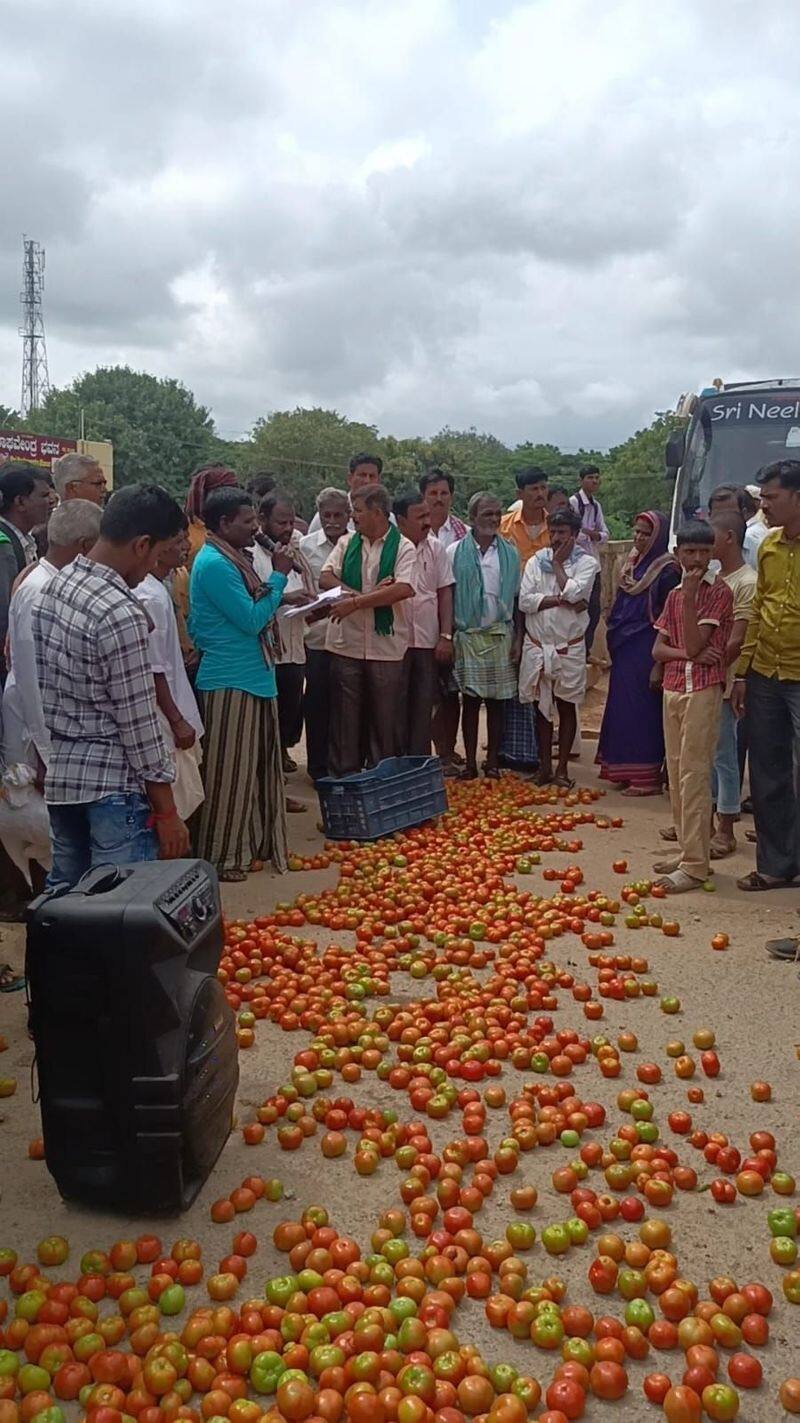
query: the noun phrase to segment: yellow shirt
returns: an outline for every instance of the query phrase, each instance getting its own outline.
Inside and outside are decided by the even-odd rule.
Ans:
[[[500,531],[503,536],[514,544],[517,549],[523,571],[529,558],[541,549],[550,546],[549,532],[545,512],[543,516],[544,521],[537,533],[532,538],[523,517],[522,510],[518,509],[509,512],[501,518]]]
[[[741,678],[749,669],[767,677],[788,681],[800,681],[800,538],[789,539],[782,529],[774,529],[762,542],[759,549],[756,593],[753,601],[751,619],[736,670]]]

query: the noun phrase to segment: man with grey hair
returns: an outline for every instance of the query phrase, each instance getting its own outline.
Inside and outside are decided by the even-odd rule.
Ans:
[[[105,474],[97,461],[90,456],[76,453],[68,453],[54,462],[52,469],[55,488],[62,502],[80,499],[103,506],[107,485]]]
[[[326,649],[326,626],[324,620],[305,621],[306,681],[303,706],[306,740],[308,775],[315,782],[328,774],[328,748],[330,709],[330,671],[331,655]],[[347,532],[350,515],[350,505],[347,491],[329,487],[317,494],[316,505],[319,527],[302,538],[299,546],[311,570],[317,590],[322,569],[334,550],[340,538]]]
[[[8,635],[11,667],[3,694],[4,756],[7,766],[26,762],[37,774],[37,780],[43,781],[50,750],[50,736],[44,722],[36,665],[32,627],[32,611],[41,591],[55,574],[69,565],[80,554],[87,554],[97,541],[102,511],[98,503],[83,499],[72,499],[53,510],[47,526],[48,544],[46,555],[18,580],[10,602]]]

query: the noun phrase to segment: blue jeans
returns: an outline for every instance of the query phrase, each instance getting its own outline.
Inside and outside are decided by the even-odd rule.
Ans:
[[[719,734],[712,773],[712,794],[717,813],[724,815],[739,815],[741,808],[740,799],[741,791],[737,737],[737,724],[731,708],[730,700],[723,700],[722,707]]]
[[[145,797],[137,793],[107,795],[98,801],[76,804],[56,804],[48,806],[53,843],[53,864],[47,879],[48,888],[65,882],[72,888],[89,869],[102,865],[120,865],[158,859],[158,842],[155,832],[146,826],[151,807]]]

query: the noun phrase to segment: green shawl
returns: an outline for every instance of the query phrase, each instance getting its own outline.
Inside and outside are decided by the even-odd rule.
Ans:
[[[362,592],[362,554],[363,542],[361,534],[355,533],[351,538],[345,551],[342,567],[341,579],[343,584],[357,592]],[[393,576],[400,542],[400,533],[395,525],[390,524],[381,551],[378,573],[378,583]],[[394,627],[394,614],[391,606],[378,607],[373,610],[375,633],[381,636],[391,635]]]

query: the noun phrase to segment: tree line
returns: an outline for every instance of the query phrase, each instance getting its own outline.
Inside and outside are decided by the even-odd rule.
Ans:
[[[428,469],[437,465],[452,474],[456,482],[456,508],[463,513],[472,492],[489,489],[507,503],[514,497],[514,476],[522,467],[538,465],[571,494],[577,486],[579,468],[590,463],[599,466],[603,476],[602,503],[613,535],[628,536],[634,515],[646,508],[667,508],[672,494],[664,475],[664,444],[677,419],[671,412],[657,412],[652,423],[609,450],[562,451],[554,444],[521,443],[511,447],[493,435],[473,429],[456,430],[446,427],[434,436],[399,439],[328,409],[317,407],[273,412],[257,419],[247,439],[227,441],[218,435],[211,415],[182,383],[119,366],[102,368],[78,377],[71,385],[50,392],[40,409],[26,422],[0,405],[0,424],[70,439],[79,435],[82,420],[86,439],[112,441],[114,448],[115,485],[155,478],[180,497],[185,493],[192,470],[205,462],[225,462],[245,480],[258,471],[268,471],[294,496],[299,513],[310,518],[317,492],[328,485],[342,486],[349,456],[365,449],[382,455],[385,482],[392,492],[413,484]]]

